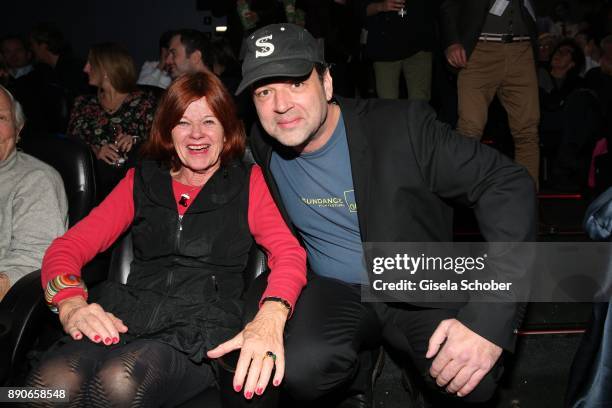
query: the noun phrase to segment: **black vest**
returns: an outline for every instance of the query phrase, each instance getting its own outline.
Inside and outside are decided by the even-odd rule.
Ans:
[[[124,321],[129,329],[127,339],[140,338],[156,339],[188,354],[192,360],[198,362],[205,358],[206,350],[234,336],[240,330],[244,281],[242,273],[246,266],[249,251],[253,242],[248,223],[248,206],[250,175],[250,167],[238,161],[222,167],[213,175],[195,198],[183,217],[179,217],[169,169],[152,162],[144,162],[136,168],[133,189],[135,213],[132,228],[134,257],[126,286],[109,281],[102,290],[99,301],[105,309],[114,313]]]

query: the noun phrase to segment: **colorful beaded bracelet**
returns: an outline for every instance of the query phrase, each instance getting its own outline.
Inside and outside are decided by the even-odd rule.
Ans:
[[[70,288],[80,288],[87,292],[87,288],[85,284],[79,276],[71,274],[66,275],[61,275],[57,276],[49,281],[46,287],[45,292],[45,302],[52,312],[58,313],[57,305],[53,303],[54,296],[62,290]]]

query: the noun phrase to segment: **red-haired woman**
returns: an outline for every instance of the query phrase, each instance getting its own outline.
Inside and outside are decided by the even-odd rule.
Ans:
[[[160,102],[144,152],[151,159],[130,170],[108,197],[81,222],[52,243],[43,260],[42,283],[48,304],[56,311],[67,335],[43,357],[42,363],[29,374],[28,386],[69,389],[71,403],[87,405],[92,401],[105,406],[175,406],[215,383],[215,375],[206,353],[224,341],[233,339],[220,348],[242,347],[240,367],[251,365],[249,374],[235,379],[234,388],[250,398],[263,392],[274,369],[274,385],[280,383],[284,370],[282,335],[285,323],[305,282],[305,253],[286,226],[269,193],[259,168],[246,166],[241,160],[245,146],[244,130],[236,114],[231,96],[212,73],[199,73],[180,77],[170,86]],[[80,268],[98,253],[107,249],[130,225],[133,240],[134,258],[126,285],[108,281],[88,292],[80,278]],[[243,271],[253,239],[267,250],[271,270],[258,313],[241,333],[241,296],[244,288]]]

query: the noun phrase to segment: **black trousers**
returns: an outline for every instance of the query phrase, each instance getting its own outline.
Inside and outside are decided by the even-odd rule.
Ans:
[[[308,281],[295,306],[295,312],[286,325],[285,334],[286,365],[284,387],[295,400],[312,401],[335,392],[365,391],[368,382],[354,383],[360,368],[360,352],[377,347],[384,343],[400,359],[399,363],[412,372],[417,372],[425,385],[425,391],[434,392],[433,398],[446,406],[462,402],[484,402],[492,397],[503,369],[500,362],[490,371],[472,393],[460,399],[446,393],[444,389],[437,386],[428,372],[433,360],[425,358],[430,336],[442,320],[455,317],[458,311],[446,309],[421,308],[401,303],[362,303],[360,287],[329,278],[315,276]],[[247,303],[249,314],[254,314],[263,287],[262,282],[257,282],[251,289]]]

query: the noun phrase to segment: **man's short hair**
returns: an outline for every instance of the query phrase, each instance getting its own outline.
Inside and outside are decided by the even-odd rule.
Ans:
[[[2,91],[8,96],[11,106],[11,110],[13,114],[13,118],[16,129],[21,129],[24,125],[26,120],[24,112],[21,104],[17,101],[9,90],[4,87],[5,86],[0,85],[0,91]]]
[[[35,25],[30,34],[30,38],[39,43],[47,44],[49,51],[55,55],[60,55],[65,49],[66,45],[63,34],[61,32],[56,26],[51,23],[39,23]]]
[[[211,61],[209,55],[210,44],[209,40],[203,32],[193,29],[182,29],[175,32],[174,34],[179,36],[181,44],[185,47],[186,56],[189,57],[194,51],[200,51],[203,64],[212,69]]]
[[[160,52],[162,48],[169,48],[169,44],[172,38],[176,33],[176,31],[174,30],[167,30],[161,34],[158,45],[159,47]]]

